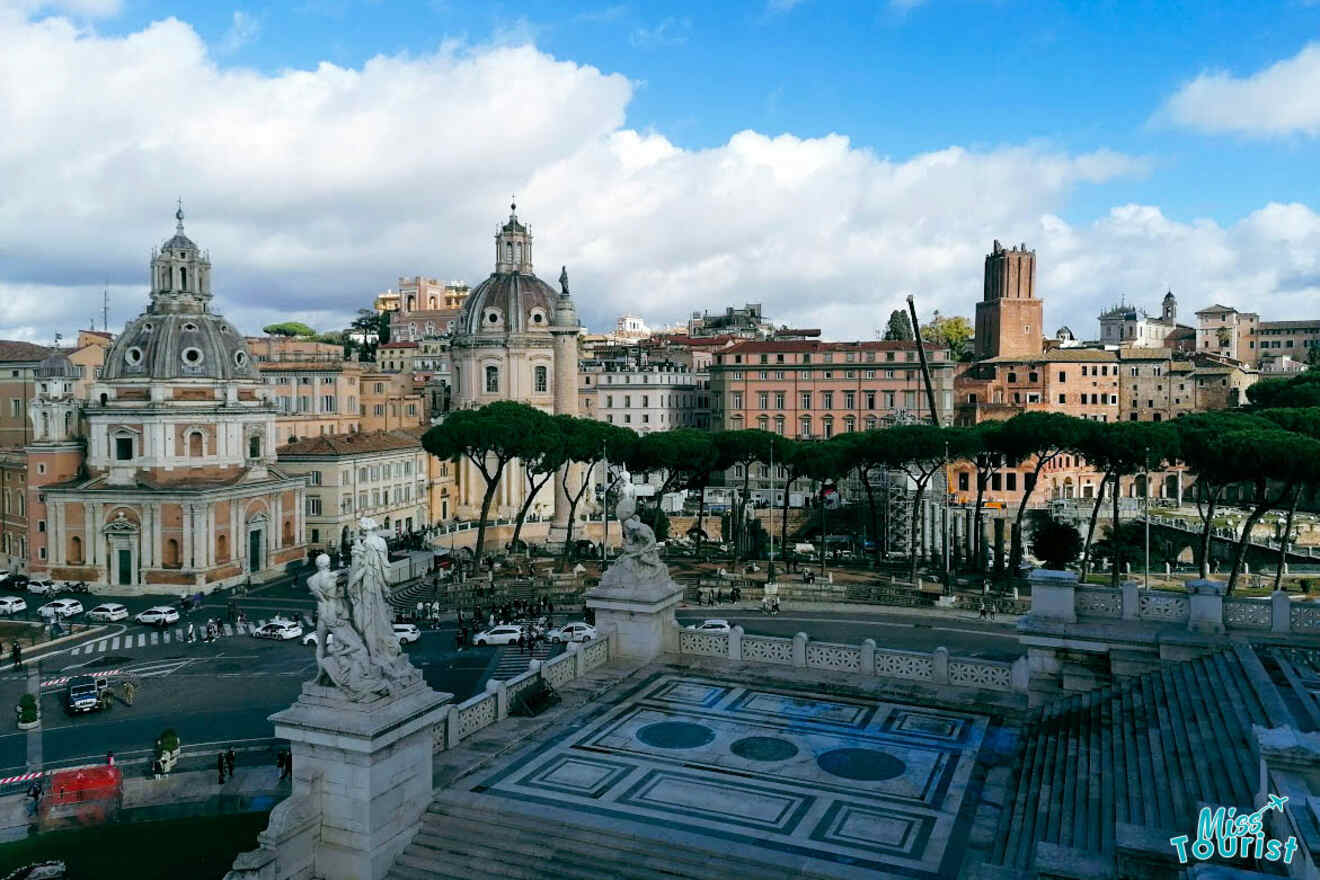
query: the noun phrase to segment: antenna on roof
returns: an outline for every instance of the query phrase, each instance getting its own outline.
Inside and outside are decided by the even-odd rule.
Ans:
[[[108,333],[109,299],[108,282],[106,280],[103,293],[103,331]]]

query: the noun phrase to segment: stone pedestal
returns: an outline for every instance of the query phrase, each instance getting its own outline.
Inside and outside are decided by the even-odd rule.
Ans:
[[[682,588],[666,576],[664,579],[647,583],[618,586],[600,586],[586,593],[586,606],[594,610],[597,629],[603,633],[616,633],[620,656],[650,661],[663,653],[666,630],[677,626],[673,610],[682,597]]]
[[[1077,621],[1075,606],[1075,588],[1079,577],[1075,572],[1043,569],[1036,569],[1029,574],[1028,581],[1032,590],[1031,616],[1073,623]]]
[[[1223,602],[1226,586],[1224,582],[1200,579],[1187,581],[1186,587],[1189,598],[1189,612],[1188,629],[1193,632],[1210,633],[1223,633],[1225,628],[1223,622]]]
[[[277,737],[290,741],[293,767],[293,797],[306,802],[306,812],[319,816],[312,875],[325,880],[381,880],[419,828],[421,815],[431,801],[434,728],[445,716],[453,695],[434,691],[419,680],[391,696],[360,702],[349,701],[335,688],[306,683],[298,700],[289,708],[270,716]]]

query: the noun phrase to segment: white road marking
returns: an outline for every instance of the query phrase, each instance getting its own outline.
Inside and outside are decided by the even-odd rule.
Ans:
[[[144,647],[146,642],[146,634],[140,633],[137,639],[137,647],[140,648]]]
[[[160,634],[154,632],[150,634],[150,644],[154,646],[160,643]],[[166,635],[167,640],[169,635]]]
[[[118,650],[120,645],[120,636],[114,637],[110,646],[111,650]]]
[[[104,653],[109,644],[108,640],[102,640],[97,643],[97,653]]]

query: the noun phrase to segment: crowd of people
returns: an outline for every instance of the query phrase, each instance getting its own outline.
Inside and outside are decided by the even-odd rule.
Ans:
[[[462,608],[457,609],[455,643],[457,650],[462,651],[473,635],[483,630],[500,625],[520,625],[523,631],[518,642],[521,651],[531,652],[536,640],[544,637],[544,633],[553,627],[554,605],[548,597],[541,596],[531,600],[514,600],[486,607],[476,603],[466,614]]]

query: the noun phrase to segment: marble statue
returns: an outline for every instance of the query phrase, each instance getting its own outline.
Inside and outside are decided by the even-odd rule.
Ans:
[[[624,468],[619,473],[618,480],[621,485],[615,511],[622,528],[623,545],[619,556],[602,577],[601,586],[608,589],[655,582],[667,582],[669,578],[667,567],[660,559],[654,531],[637,516],[637,495],[628,471]]]
[[[402,652],[392,627],[392,614],[385,598],[387,582],[388,548],[373,519],[363,518],[360,522],[362,533],[354,544],[351,565],[346,586],[340,588],[338,574],[329,569],[329,557],[322,553],[316,560],[317,571],[308,581],[308,586],[318,603],[318,681],[334,685],[350,699],[356,701],[389,694],[419,678],[419,673]]]

